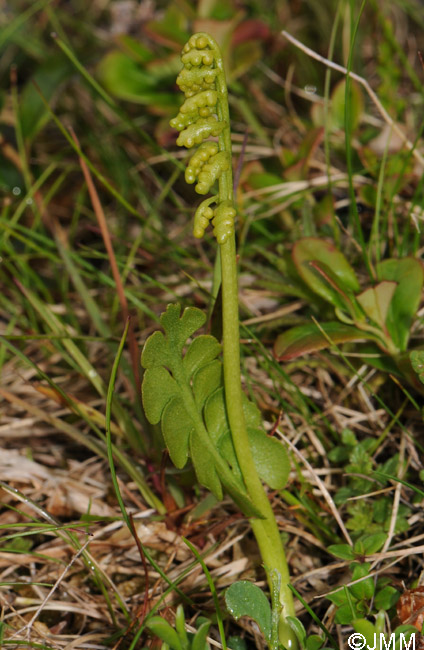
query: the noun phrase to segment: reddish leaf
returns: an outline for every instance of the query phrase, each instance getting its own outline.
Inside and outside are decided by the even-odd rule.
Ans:
[[[317,262],[324,265],[329,268],[336,278],[340,290],[344,292],[349,291],[356,293],[360,291],[359,283],[353,269],[348,262],[343,254],[332,244],[324,240],[312,237],[308,237],[301,240],[294,245],[292,253],[293,261],[300,276],[312,290],[326,300],[332,303],[332,295],[330,295],[327,287],[318,275],[310,267],[310,262]]]
[[[249,41],[256,40],[264,41],[272,38],[272,32],[268,25],[260,20],[256,19],[247,19],[238,25],[234,31],[232,38],[233,47]]]
[[[281,361],[287,361],[309,353],[330,347],[333,344],[337,344],[361,340],[372,340],[379,341],[375,335],[363,331],[355,327],[335,322],[327,322],[319,326],[314,323],[295,327],[279,335],[276,340],[274,346],[274,355]]]

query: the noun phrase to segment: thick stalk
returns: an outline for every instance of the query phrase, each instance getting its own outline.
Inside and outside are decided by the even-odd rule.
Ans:
[[[243,413],[242,392],[240,376],[238,293],[234,236],[231,236],[221,248],[223,320],[223,350],[225,395],[227,411],[233,442],[245,485],[251,500],[263,515],[264,519],[252,519],[251,523],[267,573],[270,589],[272,588],[270,576],[272,570],[277,570],[281,577],[280,601],[282,606],[282,618],[295,615],[293,597],[289,587],[290,578],[284,549],[274,514],[263,486],[258,476],[251,451]],[[281,624],[280,629],[280,641],[288,648],[295,648],[297,644],[289,626]]]
[[[256,538],[267,574],[269,586],[272,594],[271,572],[276,569],[281,577],[280,601],[282,606],[282,619],[280,625],[280,640],[286,648],[294,649],[298,646],[294,633],[284,620],[286,616],[295,616],[293,597],[289,587],[290,578],[284,549],[274,514],[266,493],[257,473],[250,446],[243,412],[242,391],[240,372],[240,349],[237,272],[235,238],[234,232],[221,247],[222,304],[223,318],[223,358],[225,395],[227,411],[233,443],[246,488],[252,501],[262,514],[264,519],[251,519],[252,529]],[[226,122],[227,126],[219,137],[219,150],[231,153],[231,137],[226,83],[221,59],[217,59],[217,66],[220,70],[217,79],[219,96],[218,105],[218,119]],[[222,173],[219,180],[219,201],[233,201],[233,187],[231,166],[228,171]]]

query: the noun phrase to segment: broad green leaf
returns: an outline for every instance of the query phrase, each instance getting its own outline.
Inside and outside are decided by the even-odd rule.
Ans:
[[[231,429],[228,421],[225,403],[225,397],[224,388],[219,388],[207,399],[204,411],[204,415],[207,428],[212,438],[216,441],[223,435]],[[244,394],[243,397],[243,410],[247,428],[260,428],[262,424],[261,415],[255,404],[248,399]]]
[[[181,310],[180,305],[168,305],[160,320],[165,332],[155,332],[147,341],[142,356],[142,364],[147,368],[144,375],[142,389],[143,403],[147,419],[153,423],[161,422],[162,431],[171,459],[177,468],[184,468],[190,452],[199,481],[213,492],[218,498],[222,498],[222,488],[215,464],[212,447],[207,447],[208,442],[207,433],[203,425],[201,408],[196,403],[190,378],[193,373],[197,374],[215,358],[221,349],[218,343],[212,336],[204,336],[194,340],[188,348],[185,364],[182,354],[187,340],[205,321],[206,317],[200,310],[193,308],[186,309],[180,318]],[[227,474],[231,477],[230,467]],[[221,470],[225,471],[225,463]]]
[[[242,480],[242,474],[238,462],[236,454],[232,440],[231,435],[228,430],[224,435],[222,435],[219,441],[219,450],[221,454],[226,460],[232,469],[235,476],[240,480]]]
[[[186,308],[180,319],[181,308],[181,304],[170,304],[161,316],[160,321],[162,326],[166,333],[168,341],[168,349],[176,353],[181,351],[184,346],[187,339],[191,337],[199,328],[203,326],[206,320],[206,315],[199,309],[190,307]]]
[[[341,435],[342,440],[343,444],[351,447],[355,446],[358,442],[355,434],[351,429],[347,428],[346,428],[342,430]]]
[[[160,317],[160,322],[167,336],[167,338],[171,336],[174,331],[180,330],[181,326],[180,321],[181,310],[181,306],[179,303],[175,304],[171,304],[173,303],[167,305],[165,312],[162,313]],[[199,315],[199,320],[201,320],[200,317]]]
[[[216,470],[214,459],[207,449],[202,444],[197,435],[190,435],[190,453],[195,470],[199,483],[210,490],[215,495],[218,500],[222,500],[223,493],[220,478]]]
[[[348,599],[347,590],[343,588],[341,588],[336,591],[328,594],[327,593],[326,598],[331,602],[335,604],[338,608],[346,604],[346,603]]]
[[[356,584],[352,584],[349,588],[350,592],[359,600],[365,600],[370,599],[373,597],[375,589],[374,579],[371,577],[367,577]],[[370,563],[365,563],[363,564],[357,564],[354,568],[352,575],[352,582],[369,575],[370,567]]]
[[[162,417],[162,431],[171,459],[177,468],[182,469],[187,461],[189,445],[189,439],[192,434],[194,429],[193,422],[186,410],[182,401],[179,396],[176,396],[165,406]]]
[[[163,366],[156,366],[146,370],[144,374],[142,388],[142,396],[145,413],[148,420],[151,424],[156,424],[160,421],[164,409],[168,402],[181,393],[177,383],[169,373]]]
[[[386,611],[392,607],[393,607],[399,598],[400,594],[393,586],[387,585],[377,592],[376,597],[375,595],[374,605],[377,610],[384,610]]]
[[[215,337],[208,335],[202,335],[195,338],[190,345],[183,360],[183,365],[186,371],[188,377],[192,377],[193,375],[199,368],[212,361],[221,353],[221,346]]]
[[[249,441],[257,471],[260,477],[267,485],[273,489],[280,489],[284,488],[287,482],[290,469],[290,463],[285,446],[275,438],[270,437],[262,429],[252,429],[248,428]]]
[[[144,347],[141,360],[143,367],[148,368],[155,366],[166,365],[171,366],[173,361],[181,361],[182,351],[189,337],[204,324],[206,317],[202,311],[195,308],[186,308],[180,319],[181,306],[170,304],[162,315],[160,320],[166,336],[161,332],[156,332],[148,338]],[[191,374],[201,366],[209,362],[220,353],[220,343],[212,336],[205,335],[199,337],[192,342],[187,351],[188,358],[185,364],[187,370]]]
[[[250,187],[254,189],[260,189],[264,187],[269,187],[275,185],[280,187],[282,183],[282,177],[272,173],[266,172],[254,172],[249,175],[247,181]]]
[[[156,75],[150,70],[143,69],[139,63],[123,52],[114,50],[104,56],[97,67],[97,76],[105,88],[114,96],[124,100],[136,103],[154,106],[161,108],[175,107],[177,102],[174,93],[164,91],[165,86],[163,75]],[[170,79],[173,75],[172,66],[168,66],[167,75]],[[171,90],[171,84],[168,89]]]
[[[296,636],[302,647],[305,645],[307,637],[305,628],[302,623],[298,618],[291,616],[287,616],[286,619],[287,622],[293,630],[295,632]]]
[[[319,650],[322,646],[324,642],[323,638],[316,634],[313,634],[308,636],[305,646],[305,650]]]
[[[199,309],[191,307],[188,307],[184,309],[183,313],[179,322],[180,336],[180,345],[183,345],[189,337],[190,337],[201,327],[205,324],[206,320],[206,316],[204,312]]]
[[[337,130],[344,130],[345,124],[345,105],[346,101],[345,94],[345,80],[341,80],[335,87],[331,95],[329,108],[327,116],[327,128],[332,131]],[[351,80],[351,95],[350,99],[351,107],[351,128],[356,129],[359,123],[362,114],[364,110],[364,104],[363,95],[358,84]],[[317,125],[324,125],[326,116],[323,105],[316,101],[313,105],[311,112],[313,122]]]
[[[332,123],[334,128],[343,129],[345,128],[345,116],[346,94],[346,80],[341,80],[335,87],[331,95],[331,105],[330,110]],[[351,129],[354,130],[358,125],[364,109],[364,102],[362,93],[359,85],[355,82],[351,80],[350,85],[351,94],[349,99],[350,103],[350,111]]]
[[[334,293],[318,274],[312,270],[310,263],[315,262],[323,265],[330,270],[337,280],[337,285],[341,291],[358,293],[360,290],[359,284],[355,273],[343,254],[331,243],[321,239],[310,237],[299,241],[293,246],[292,257],[293,261],[300,276],[310,289],[332,304],[334,300]]]
[[[184,610],[181,604],[177,607],[175,619],[175,629],[177,633],[181,643],[183,650],[189,650],[190,645],[187,633],[185,626],[185,615]]]
[[[424,390],[423,386],[424,380],[424,375],[421,368],[422,358],[422,350],[415,350],[410,353],[405,352],[397,356],[395,360],[396,366],[394,374],[400,375],[405,378],[414,389],[424,395]]]
[[[351,625],[353,620],[357,619],[359,615],[357,604],[358,603],[354,601],[352,604],[350,603],[343,605],[337,609],[335,620],[338,623],[344,625]]]
[[[162,332],[156,331],[146,340],[141,357],[141,363],[144,368],[151,368],[155,366],[159,366],[166,365],[168,359],[166,341]]]
[[[170,3],[160,18],[160,20],[149,20],[144,27],[145,33],[155,42],[163,43],[164,40],[173,46],[177,45],[179,50],[190,38],[190,33],[187,29],[187,18],[192,16],[186,14],[192,10],[188,5],[182,5],[180,8],[179,3]]]
[[[207,429],[212,440],[217,444],[219,440],[225,433],[229,431],[229,424],[226,411],[224,392],[224,388],[218,388],[206,401],[204,411],[204,417]]]
[[[366,642],[372,649],[375,645],[375,638],[376,628],[368,619],[360,618],[352,621],[352,626],[355,631],[365,637]]]
[[[419,380],[424,384],[424,350],[415,350],[410,353],[410,359],[412,367],[415,372],[418,376]]]
[[[347,544],[336,544],[334,545],[330,545],[327,549],[331,554],[339,558],[346,560],[351,560],[355,558],[355,555],[351,546]]]
[[[397,286],[390,304],[386,320],[386,325],[393,341],[400,351],[406,350],[408,344],[410,329],[414,318],[420,305],[424,276],[423,266],[419,260],[410,258],[385,260],[376,266],[377,274],[380,281],[384,280],[397,282]]]
[[[201,336],[189,344],[185,358],[183,352],[189,338],[204,324],[206,316],[196,308],[187,308],[181,317],[181,305],[169,305],[160,320],[166,335],[156,332],[147,341],[142,356],[142,364],[146,368],[142,388],[143,402],[147,419],[156,424],[160,419],[164,439],[175,467],[182,468],[190,455],[199,482],[210,490],[218,499],[222,499],[223,485],[246,516],[261,517],[261,512],[252,504],[242,480],[231,471],[231,467],[219,451],[217,445],[219,437],[229,430],[223,389],[219,388],[222,382],[222,363],[214,358],[220,353],[220,344],[211,336]],[[259,426],[262,418],[257,408],[245,396],[243,407],[247,421]],[[205,428],[213,424],[212,431]],[[203,417],[206,410],[210,416]]]
[[[237,620],[243,616],[247,616],[253,619],[259,626],[265,638],[270,641],[271,635],[271,608],[267,598],[261,589],[252,583],[247,581],[238,581],[230,586],[225,593],[225,600],[226,606],[230,614]]]
[[[362,536],[360,540],[361,544],[361,550],[357,552],[360,552],[364,555],[371,555],[380,551],[384,544],[387,538],[387,533],[374,533],[376,534]],[[355,551],[358,551],[355,543],[355,545]]]
[[[137,101],[137,97],[144,94],[147,91],[152,92],[156,86],[156,81],[143,68],[139,61],[135,61],[133,57],[119,50],[112,50],[102,58],[97,67],[97,75],[106,88],[116,96],[133,101]]]
[[[289,329],[278,336],[274,345],[274,353],[277,359],[283,361],[287,361],[296,358],[305,354],[328,348],[333,344],[338,344],[349,342],[364,340],[370,340],[379,341],[378,337],[371,333],[352,326],[333,321],[334,322],[323,323],[318,326],[314,323],[299,326]]]
[[[411,637],[417,635],[417,628],[414,626],[408,624],[404,624],[399,626],[395,628],[394,632],[396,636],[396,641],[395,646],[396,650],[399,646],[399,650],[403,647],[408,648],[412,646],[414,649],[414,645],[410,642],[412,641]],[[398,640],[401,638],[399,634],[403,634],[403,642],[401,645]],[[416,649],[418,650],[419,645]]]
[[[306,267],[311,274],[315,275],[315,284],[313,289],[334,306],[339,312],[348,314],[349,322],[353,319],[363,320],[363,315],[359,308],[356,304],[354,295],[348,290],[344,290],[341,286],[340,280],[325,263],[312,260],[306,263]],[[341,315],[339,318],[343,320]]]
[[[397,282],[382,281],[377,286],[367,289],[357,296],[356,298],[366,314],[371,319],[382,328],[384,328],[390,305],[392,299],[397,286]]]
[[[192,383],[193,391],[198,408],[202,409],[207,398],[217,389],[222,386],[222,362],[215,360],[202,367],[194,374]]]
[[[234,636],[230,636],[227,640],[227,647],[231,650],[248,650],[246,642],[243,638]]]
[[[191,650],[207,650],[209,646],[207,645],[206,641],[211,623],[211,621],[207,621],[202,624],[197,631],[192,641]]]
[[[129,52],[133,59],[140,64],[144,64],[148,63],[154,59],[154,55],[152,51],[147,47],[138,39],[133,38],[127,34],[121,34],[116,37],[116,41],[122,50]]]
[[[174,628],[164,619],[159,616],[154,616],[147,622],[146,626],[152,633],[166,643],[173,650],[184,650],[178,635]]]
[[[260,478],[273,489],[281,489],[286,485],[290,469],[290,465],[287,453],[285,447],[277,440],[266,435],[265,431],[257,429],[248,428],[249,441],[251,448],[256,469]],[[242,475],[238,463],[230,432],[228,431],[220,438],[219,445],[219,449],[221,454],[226,460],[231,467],[236,480],[242,484]]]
[[[259,410],[255,404],[247,398],[247,396],[243,395],[243,409],[246,425],[248,429],[252,428],[262,428],[262,419],[261,414]]]

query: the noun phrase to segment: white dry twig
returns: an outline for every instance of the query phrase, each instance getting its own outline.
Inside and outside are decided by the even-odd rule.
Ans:
[[[303,44],[297,39],[283,29],[282,35],[294,45],[300,49],[312,58],[319,61],[325,65],[346,75],[349,76],[363,86],[377,109],[386,123],[393,129],[407,148],[412,152],[412,154],[420,164],[424,166],[424,158],[420,152],[416,149],[414,145],[405,135],[396,123],[390,116],[371,87],[366,79],[342,66],[329,60]]]
[[[346,540],[350,546],[354,546],[352,540],[343,522],[331,496],[326,486],[316,473],[313,468],[296,447],[278,428],[277,430],[285,444],[290,447],[309,471],[311,476],[321,491],[329,507],[341,530]]]
[[[49,592],[43,600],[28,623],[22,628],[14,634],[11,638],[21,635],[25,630],[27,633],[27,640],[30,641],[31,631],[36,620],[63,580],[75,562],[84,552],[91,541],[91,537],[90,536],[73,557],[67,565]]]
[[[387,551],[394,535],[399,508],[402,484],[397,482],[394,495],[390,524],[387,537],[381,552],[383,553]],[[402,478],[403,474],[403,464],[405,453],[405,437],[404,432],[402,432],[400,446],[398,472],[398,478]]]

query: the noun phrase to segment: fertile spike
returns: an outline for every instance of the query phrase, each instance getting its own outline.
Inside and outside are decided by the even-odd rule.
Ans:
[[[223,172],[229,170],[230,162],[229,156],[226,151],[221,151],[210,158],[208,162],[203,167],[198,176],[199,181],[195,189],[198,194],[205,194],[210,191],[210,189]]]
[[[195,213],[194,220],[194,224],[193,233],[194,237],[199,238],[199,239],[203,237],[205,231],[214,215],[214,211],[210,206],[211,203],[215,202],[217,197],[212,197],[203,201],[198,207]]]
[[[212,141],[208,141],[201,144],[195,154],[191,158],[186,168],[185,177],[186,182],[190,184],[195,182],[201,170],[207,161],[218,152],[218,144]]]
[[[177,77],[177,84],[184,93],[185,99],[178,114],[170,123],[172,127],[180,131],[176,144],[190,148],[200,144],[198,149],[190,158],[185,173],[186,183],[196,183],[195,189],[198,194],[206,195],[219,180],[219,197],[202,202],[195,214],[194,234],[197,238],[202,236],[209,222],[213,217],[214,233],[219,244],[223,244],[234,231],[235,210],[232,206],[231,155],[231,138],[229,124],[227,92],[221,54],[215,40],[205,33],[192,35],[184,47],[181,57],[184,66]],[[203,142],[211,137],[217,137],[219,142]],[[218,204],[214,212],[210,207],[211,201]]]
[[[213,116],[209,116],[211,117],[198,119],[197,122],[189,126],[181,132],[177,140],[177,144],[180,146],[185,146],[186,148],[190,148],[196,144],[200,144],[204,140],[211,136],[218,136],[225,127],[225,123],[216,121],[218,120]]]

